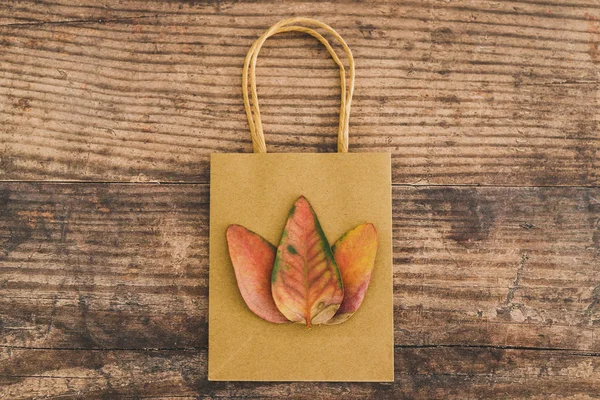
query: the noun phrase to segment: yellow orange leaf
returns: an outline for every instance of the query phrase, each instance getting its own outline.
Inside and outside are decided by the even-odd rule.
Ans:
[[[333,318],[326,323],[328,324],[338,324],[345,321],[353,315],[358,309],[362,303],[368,288],[374,266],[378,244],[378,239],[377,232],[373,224],[367,223],[358,226],[347,232],[336,242],[332,248],[335,260],[340,271],[344,285],[344,298],[340,307]]]

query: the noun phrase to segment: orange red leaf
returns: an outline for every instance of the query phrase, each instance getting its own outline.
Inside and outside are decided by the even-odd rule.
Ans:
[[[239,225],[229,225],[226,235],[229,253],[234,269],[238,287],[243,298],[250,310],[260,317],[270,322],[279,323],[289,322],[287,318],[279,311],[273,299],[271,291],[271,275],[276,252],[276,248],[261,236]]]

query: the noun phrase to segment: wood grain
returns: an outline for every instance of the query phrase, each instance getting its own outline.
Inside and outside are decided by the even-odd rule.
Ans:
[[[69,350],[12,350],[12,364],[0,366],[0,396],[11,399],[25,399],[37,396],[54,396],[62,398],[229,398],[273,398],[290,397],[295,399],[334,398],[363,399],[367,398],[386,399],[478,398],[547,398],[547,393],[560,393],[561,398],[596,398],[600,387],[597,376],[600,371],[600,358],[586,354],[552,350],[543,352],[515,349],[443,348],[407,348],[397,347],[395,353],[396,380],[393,384],[373,383],[326,383],[210,382],[206,381],[207,363],[205,350],[122,351],[108,350],[97,352]]]
[[[388,151],[393,153],[393,179],[394,183],[563,186],[595,186],[600,182],[600,138],[598,132],[598,64],[600,60],[600,7],[594,1],[521,1],[499,2],[458,1],[390,2],[326,2],[148,1],[95,2],[89,1],[10,1],[0,6],[0,180],[46,180],[208,182],[208,159],[210,152],[248,152],[252,150],[241,99],[240,76],[242,60],[252,41],[272,23],[290,15],[310,15],[330,23],[348,40],[357,61],[357,86],[351,121],[350,151]],[[281,152],[334,151],[339,92],[335,66],[315,41],[292,33],[268,41],[259,61],[259,83],[269,150]]]
[[[208,184],[73,184],[5,182],[0,188],[0,398],[28,398],[36,396],[124,396],[293,397],[406,398],[541,397],[550,392],[562,397],[597,396],[600,392],[600,346],[597,329],[600,319],[600,188],[494,188],[397,186],[393,187],[396,377],[394,384],[256,383],[206,382],[208,238]]]
[[[598,109],[600,50],[600,3],[589,0],[474,1],[255,1],[217,0],[121,1],[13,0],[0,2],[0,399],[61,398],[347,398],[351,399],[514,398],[600,398],[600,142]],[[393,176],[395,358],[396,378],[394,384],[207,382],[207,322],[209,153],[252,151],[241,98],[241,66],[248,47],[271,23],[293,15],[312,16],[331,24],[348,42],[357,61],[357,82],[350,127],[350,151],[391,151]],[[269,39],[259,59],[258,82],[268,149],[275,152],[335,152],[339,94],[336,66],[315,40],[291,33]]]

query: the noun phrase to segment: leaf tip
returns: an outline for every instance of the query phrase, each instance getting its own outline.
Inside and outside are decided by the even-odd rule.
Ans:
[[[366,237],[371,237],[375,245],[376,246],[377,246],[378,240],[378,232],[373,223],[366,223],[359,226],[361,229],[363,233]]]
[[[226,236],[228,240],[230,240],[244,230],[246,230],[247,229],[242,226],[237,224],[231,224],[227,227],[226,232]]]
[[[303,195],[302,195],[295,201],[294,206],[303,205],[308,205],[310,208],[310,203],[307,198]]]

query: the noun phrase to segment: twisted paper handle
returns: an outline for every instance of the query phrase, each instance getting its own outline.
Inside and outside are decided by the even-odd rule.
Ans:
[[[256,65],[259,52],[265,41],[270,37],[278,33],[293,31],[298,31],[306,33],[314,37],[322,43],[340,69],[341,89],[341,96],[340,117],[338,131],[338,152],[348,152],[348,139],[349,121],[352,98],[354,90],[355,72],[354,60],[350,49],[342,37],[330,26],[314,19],[301,17],[295,17],[282,20],[274,25],[255,41],[247,53],[244,64],[242,79],[242,86],[244,105],[248,120],[253,144],[254,153],[266,153],[266,147],[262,125],[256,87]],[[298,23],[322,28],[333,36],[343,48],[347,56],[349,65],[349,78],[347,83],[345,68],[334,50],[326,39],[316,31],[308,27],[297,25]],[[252,102],[251,106],[248,90],[248,83],[250,83]]]

